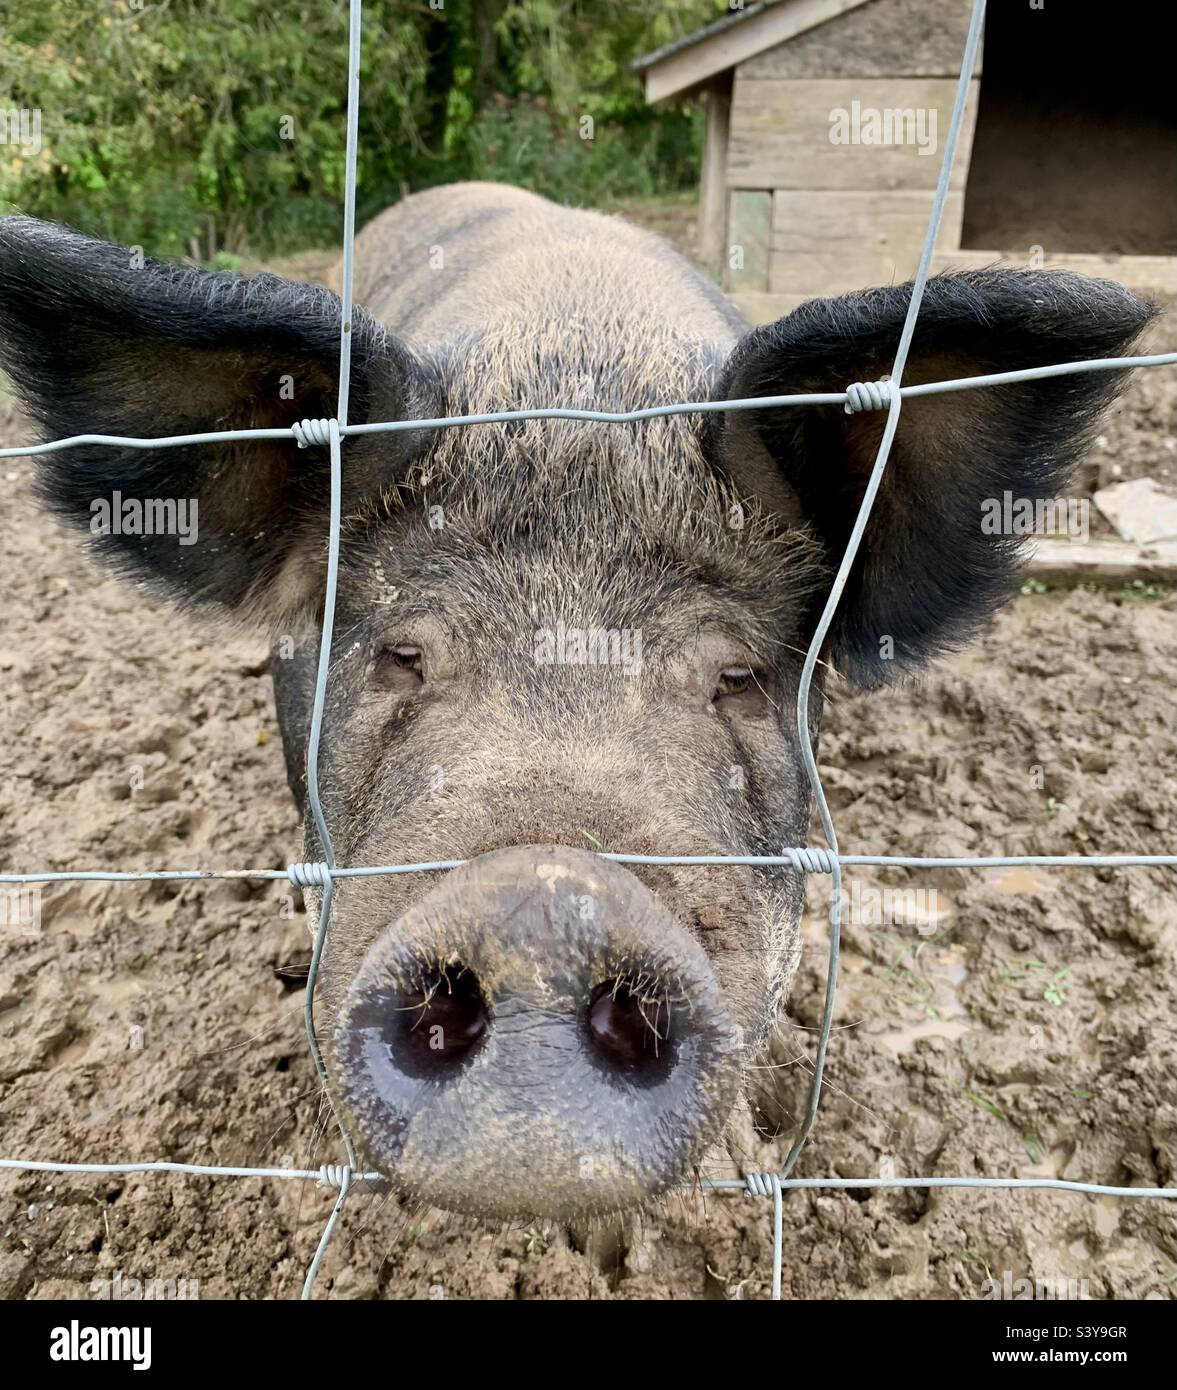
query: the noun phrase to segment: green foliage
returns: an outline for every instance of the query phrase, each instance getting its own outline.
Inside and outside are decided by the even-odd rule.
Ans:
[[[42,147],[36,156],[0,161],[0,195],[27,211],[77,224],[85,230],[167,253],[186,252],[194,236],[207,256],[220,249],[238,253],[247,243],[281,249],[336,237],[343,178],[343,132],[346,79],[346,10],[318,0],[287,4],[273,11],[250,0],[179,0],[138,10],[138,0],[52,0],[51,4],[10,6],[0,51],[0,105],[41,109]],[[421,66],[416,33],[407,18],[395,23],[388,12],[397,7],[375,0],[366,37],[365,74],[382,74],[361,141],[360,181],[372,181],[390,144],[409,136],[412,101]]]
[[[671,112],[660,120],[627,128],[593,123],[591,139],[580,136],[579,121],[568,127],[543,104],[527,101],[495,102],[468,133],[462,155],[463,176],[517,184],[555,199],[581,205],[598,205],[620,197],[655,195],[689,186],[697,175],[700,113]]]
[[[40,111],[40,148],[0,143],[0,200],[26,211],[162,254],[192,254],[227,265],[244,253],[279,254],[338,241],[344,165],[347,5],[340,0],[287,0],[275,8],[249,0],[13,0],[0,20],[0,111]],[[512,181],[565,201],[589,204],[689,187],[697,174],[699,113],[650,110],[629,64],[634,57],[698,27],[726,9],[725,0],[527,0],[445,0],[365,0],[357,192],[360,221],[412,188],[471,177]]]

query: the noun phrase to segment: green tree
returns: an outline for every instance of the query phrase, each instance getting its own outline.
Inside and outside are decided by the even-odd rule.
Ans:
[[[40,112],[40,144],[0,143],[0,199],[23,210],[165,254],[279,253],[337,241],[344,168],[347,13],[345,0],[287,0],[278,8],[252,0],[44,0],[9,4],[0,22],[0,109]],[[698,164],[698,122],[690,111],[653,112],[645,103],[630,60],[723,12],[723,0],[443,0],[366,0],[357,188],[360,220],[410,189],[466,177],[499,178],[578,204],[690,186]]]

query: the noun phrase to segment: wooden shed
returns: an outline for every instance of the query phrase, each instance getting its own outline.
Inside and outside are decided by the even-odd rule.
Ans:
[[[910,278],[916,268],[943,153],[971,10],[968,0],[768,0],[748,6],[636,62],[650,103],[663,104],[706,95],[707,122],[700,195],[700,255],[754,322],[773,319],[807,298]],[[1133,25],[1110,22],[1106,6],[1001,0],[990,5],[933,268],[1006,263],[1065,266],[1109,276],[1142,291],[1177,293],[1177,131],[1165,45],[1142,43]]]

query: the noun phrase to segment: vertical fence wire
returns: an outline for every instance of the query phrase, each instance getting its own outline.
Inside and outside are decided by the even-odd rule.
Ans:
[[[947,139],[919,263],[885,396],[888,404],[885,426],[865,492],[826,603],[806,653],[797,698],[796,723],[805,771],[815,800],[825,839],[834,859],[830,922],[829,958],[825,997],[810,1093],[802,1123],[778,1176],[789,1177],[816,1118],[835,1006],[841,939],[841,870],[838,837],[818,769],[809,714],[810,696],[815,670],[867,527],[890,455],[902,407],[902,397],[899,390],[931,266],[949,186],[982,29],[986,0],[974,0]],[[780,1266],[779,1236],[773,1262]]]
[[[362,0],[349,0],[349,23],[343,255],[337,418],[329,422],[330,472],[330,500],[328,560],[320,643],[307,751],[307,791],[326,869],[320,876],[321,894],[319,921],[309,967],[304,1005],[305,1029],[319,1084],[331,1107],[347,1153],[348,1164],[335,1205],[324,1230],[302,1290],[302,1299],[310,1300],[316,1276],[349,1193],[350,1170],[359,1164],[348,1127],[339,1120],[316,1030],[314,1012],[316,986],[331,919],[334,886],[330,871],[336,866],[332,840],[320,800],[319,751],[327,691],[337,595],[342,503],[342,454],[341,431],[348,424],[354,271],[356,176],[360,87],[359,74],[362,22]]]

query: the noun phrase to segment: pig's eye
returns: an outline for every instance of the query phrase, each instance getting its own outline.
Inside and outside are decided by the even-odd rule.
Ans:
[[[764,673],[746,666],[735,666],[723,669],[719,674],[711,703],[723,711],[751,713],[762,708],[768,703],[766,691],[767,681]]]
[[[716,694],[717,696],[736,695],[744,693],[754,685],[756,675],[750,667],[734,667],[726,669],[720,673]]]
[[[420,687],[424,682],[423,659],[421,649],[408,645],[390,645],[379,649],[376,655],[374,679],[381,688],[404,692],[409,692]]]

